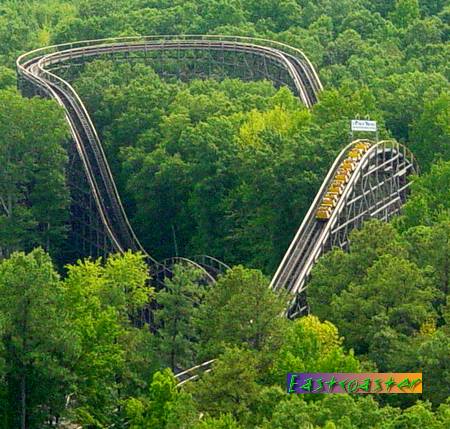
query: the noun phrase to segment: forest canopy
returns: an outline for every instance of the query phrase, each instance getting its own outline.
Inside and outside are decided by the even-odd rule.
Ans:
[[[227,429],[450,428],[449,382],[450,180],[449,1],[441,0],[2,0],[0,6],[0,423],[5,429],[81,426],[85,428]],[[317,70],[324,87],[317,104],[309,111],[286,86],[278,87],[266,80],[244,81],[234,77],[182,80],[164,77],[152,62],[116,62],[104,57],[72,70],[60,70],[81,96],[95,124],[130,221],[146,250],[159,260],[176,255],[210,254],[233,266],[212,285],[206,285],[201,272],[177,265],[163,288],[153,286],[144,255],[132,252],[100,258],[66,259],[71,190],[67,180],[69,131],[62,108],[49,99],[23,97],[17,89],[15,62],[20,53],[53,44],[110,37],[166,34],[213,34],[253,36],[282,42],[304,51]],[[269,282],[336,155],[350,140],[349,121],[358,117],[377,120],[381,139],[397,139],[415,154],[421,170],[402,213],[389,223],[372,220],[351,233],[349,250],[333,249],[318,260],[307,289],[311,314],[291,322],[282,315],[288,298],[269,289]],[[312,399],[284,393],[286,372],[424,372],[423,395],[319,395]],[[213,358],[212,371],[178,389],[174,373]]]

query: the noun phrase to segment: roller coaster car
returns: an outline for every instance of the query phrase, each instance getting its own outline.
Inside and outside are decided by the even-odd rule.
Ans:
[[[333,199],[338,200],[340,194],[337,192],[335,192],[330,190],[326,192],[325,198],[329,198]]]
[[[360,150],[353,149],[349,152],[348,157],[352,159],[352,160],[356,160],[356,161],[361,159],[363,155],[363,152]]]
[[[335,179],[343,181],[345,184],[349,179],[349,174],[336,174]]]
[[[342,194],[343,190],[341,189],[343,188],[335,187],[332,186],[328,189],[332,192],[338,193],[339,195]]]
[[[339,198],[339,197],[336,193],[327,191],[326,195],[325,193],[324,199],[332,200],[330,201],[337,202]]]
[[[338,194],[339,195],[343,192],[344,184],[342,181],[336,181],[336,180],[332,182],[329,188],[329,192],[333,192]]]
[[[351,159],[347,159],[343,161],[342,167],[350,171],[353,171],[356,167],[356,163]]]
[[[337,201],[333,199],[328,198],[324,198],[321,205],[327,207],[333,207],[333,209],[336,205]]]
[[[358,152],[362,154],[367,150],[363,147],[354,147],[349,151],[351,152],[353,151]]]
[[[315,216],[317,220],[322,221],[327,221],[331,217],[332,209],[328,207],[324,207],[321,205],[317,211]]]
[[[359,149],[361,149],[365,151],[371,147],[371,144],[369,143],[360,142],[355,144],[354,148]]]
[[[351,172],[351,171],[342,167],[340,167],[337,171],[336,175],[344,175],[349,178],[350,178]]]

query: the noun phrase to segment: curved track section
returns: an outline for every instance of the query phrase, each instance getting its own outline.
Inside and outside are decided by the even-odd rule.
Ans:
[[[95,210],[97,221],[75,211],[72,216],[84,230],[89,229],[91,248],[100,249],[106,254],[111,251],[140,250],[147,256],[153,276],[159,280],[171,275],[171,267],[176,263],[187,264],[204,271],[206,283],[212,283],[217,276],[230,268],[216,259],[203,255],[189,259],[177,257],[159,263],[144,250],[127,218],[97,132],[85,106],[69,82],[59,76],[96,58],[106,58],[121,61],[143,60],[163,64],[159,71],[162,75],[184,79],[194,77],[222,77],[230,73],[246,80],[269,79],[277,86],[288,86],[309,109],[317,102],[322,86],[314,67],[302,52],[285,44],[262,39],[242,37],[188,35],[181,36],[132,37],[84,41],[53,46],[36,50],[23,55],[17,61],[19,84],[23,94],[29,96],[38,95],[55,99],[65,110],[73,139],[76,162],[80,167],[79,178],[87,182],[88,192],[80,193],[82,202]],[[360,158],[345,181],[345,185],[333,202],[331,214],[319,220],[318,210],[328,198],[331,185],[349,154],[358,142],[351,143],[337,157],[273,278],[270,285],[273,290],[285,290],[293,296],[287,313],[288,317],[295,317],[307,311],[305,292],[307,279],[315,262],[323,252],[333,246],[346,247],[350,230],[361,225],[363,220],[371,218],[387,219],[399,211],[407,195],[409,186],[408,177],[419,170],[412,155],[405,147],[395,142],[371,143],[369,149]],[[201,372],[210,372],[214,359],[176,375],[180,385],[197,378]],[[176,64],[187,60],[197,60],[201,67],[180,69]]]
[[[287,313],[289,317],[293,318],[307,311],[305,292],[306,282],[314,264],[323,252],[334,246],[345,248],[348,244],[348,235],[351,230],[360,226],[364,220],[374,218],[387,220],[398,212],[405,201],[410,185],[409,176],[418,173],[418,167],[413,156],[407,148],[394,141],[383,141],[378,143],[363,141],[371,146],[358,161],[347,181],[329,219],[325,221],[317,218],[317,212],[329,189],[338,174],[343,163],[361,141],[356,141],[344,148],[335,160],[316,197],[296,234],[271,282],[271,289],[276,290],[285,290],[292,295],[293,299]]]
[[[52,46],[35,50],[21,56],[17,61],[20,88],[25,95],[39,95],[55,99],[65,110],[73,139],[77,156],[81,162],[89,188],[89,201],[83,204],[95,206],[99,219],[96,232],[97,240],[90,238],[90,242],[97,248],[103,248],[105,254],[111,251],[140,250],[147,256],[154,273],[158,276],[167,270],[164,264],[160,264],[145,251],[135,234],[126,215],[96,129],[84,104],[69,82],[60,77],[57,72],[89,61],[98,57],[122,58],[128,61],[134,56],[139,60],[155,53],[175,52],[179,55],[186,52],[208,52],[217,64],[217,56],[221,57],[221,68],[235,69],[239,61],[245,62],[247,75],[242,77],[252,80],[260,78],[271,79],[276,86],[288,85],[309,109],[316,101],[322,86],[314,68],[302,52],[281,43],[260,39],[242,37],[189,35],[183,36],[134,37],[85,41]],[[202,257],[199,263],[186,259],[181,261],[203,269],[208,281],[228,267],[218,261],[208,257]],[[93,222],[91,218],[86,219],[80,214],[72,212],[72,218],[84,218],[79,222],[84,230],[90,227]],[[103,228],[108,241],[99,239],[98,228]],[[224,56],[232,53],[234,64]],[[175,261],[169,260],[169,265]]]

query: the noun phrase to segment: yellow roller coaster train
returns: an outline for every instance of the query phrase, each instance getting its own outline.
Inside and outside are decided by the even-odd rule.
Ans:
[[[349,150],[348,155],[340,165],[327,190],[315,215],[316,219],[322,221],[328,221],[330,218],[344,190],[345,186],[350,179],[352,173],[355,169],[358,163],[371,146],[371,143],[367,141],[358,142]]]

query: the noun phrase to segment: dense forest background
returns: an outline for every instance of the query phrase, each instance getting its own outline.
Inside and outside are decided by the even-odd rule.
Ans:
[[[193,1],[135,0],[45,0],[35,1],[3,0],[0,5],[0,370],[0,427],[43,428],[76,422],[86,428],[263,428],[442,428],[450,426],[449,382],[450,181],[449,2],[442,0],[197,0]],[[207,253],[235,266],[211,288],[198,285],[198,274],[179,267],[164,291],[148,289],[148,274],[141,255],[112,256],[106,261],[84,260],[60,269],[70,197],[65,177],[68,132],[62,111],[53,101],[21,98],[16,89],[15,60],[20,53],[49,44],[113,36],[185,33],[246,35],[281,41],[303,50],[318,70],[324,86],[319,102],[310,112],[285,88],[276,89],[268,82],[197,80],[188,83],[161,79],[149,65],[94,61],[73,80],[98,128],[128,214],[146,249],[158,259],[175,255],[174,235],[180,255]],[[349,121],[357,116],[378,120],[381,137],[401,140],[417,156],[422,172],[402,215],[389,224],[374,221],[352,234],[350,252],[332,250],[315,266],[308,294],[313,315],[289,323],[280,316],[286,299],[269,291],[267,277],[273,273],[336,154],[349,142]],[[311,399],[283,393],[287,371],[330,372],[420,372],[424,373],[423,395],[380,396],[320,395]],[[176,389],[172,371],[218,356],[213,372],[185,388]],[[134,323],[143,306],[158,302],[155,320],[161,328],[156,332]]]

